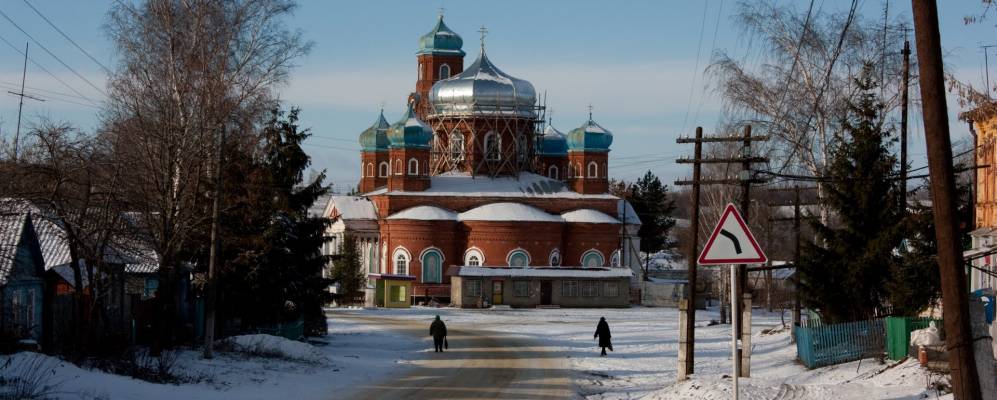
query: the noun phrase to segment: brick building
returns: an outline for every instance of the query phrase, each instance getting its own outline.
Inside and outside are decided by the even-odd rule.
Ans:
[[[483,41],[477,59],[464,70],[462,39],[444,24],[442,15],[433,29],[421,38],[416,60],[419,69],[415,90],[401,119],[391,125],[381,112],[374,124],[360,134],[361,154],[359,196],[334,196],[325,212],[334,222],[328,233],[331,244],[349,235],[357,240],[369,281],[369,297],[373,297],[378,280],[388,277],[413,277],[409,296],[414,303],[431,299],[446,302],[463,288],[451,288],[451,266],[536,268],[544,267],[543,279],[557,279],[560,270],[566,278],[619,280],[621,272],[606,275],[605,268],[639,268],[637,230],[641,224],[628,203],[608,193],[608,156],[614,135],[591,118],[565,135],[544,122],[544,110],[531,83],[502,72],[487,57]],[[566,301],[565,305],[590,303]],[[489,290],[506,290],[500,285]]]
[[[984,167],[976,170],[975,174],[973,194],[975,198],[974,221],[974,230],[970,233],[972,240],[972,250],[966,252],[965,256],[975,267],[970,272],[969,290],[974,291],[997,289],[997,216],[997,156],[997,108],[990,104],[962,114],[962,118],[968,121],[975,138],[975,164]]]

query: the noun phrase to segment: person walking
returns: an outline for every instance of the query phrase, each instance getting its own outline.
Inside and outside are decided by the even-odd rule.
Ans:
[[[614,351],[611,342],[611,335],[610,330],[608,324],[605,319],[605,317],[601,317],[594,335],[594,338],[599,338],[599,345],[602,349],[601,356],[607,356],[606,350],[608,347],[610,351]]]
[[[447,329],[445,324],[437,314],[435,319],[432,323],[430,327],[430,335],[433,337],[435,349],[435,352],[443,352],[446,343]]]

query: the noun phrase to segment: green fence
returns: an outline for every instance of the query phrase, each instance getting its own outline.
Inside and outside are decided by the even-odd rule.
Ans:
[[[912,331],[929,327],[930,321],[936,321],[936,326],[941,328],[941,320],[929,318],[895,317],[887,317],[885,323],[886,323],[887,355],[890,360],[899,360],[908,355],[909,350],[910,336]]]
[[[883,318],[864,321],[826,325],[817,323],[794,327],[796,332],[798,357],[803,364],[810,369],[852,361],[870,357],[877,357],[882,355],[884,351],[885,325]]]
[[[304,336],[304,322],[302,318],[296,321],[271,325],[263,327],[257,328],[257,333],[267,334],[282,337],[293,340],[301,340]]]

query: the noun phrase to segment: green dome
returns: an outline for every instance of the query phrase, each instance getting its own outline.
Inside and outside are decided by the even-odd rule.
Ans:
[[[580,127],[570,131],[567,136],[567,145],[569,151],[608,152],[613,140],[613,134],[590,119]]]
[[[403,117],[397,122],[393,124],[388,128],[387,135],[391,148],[429,148],[434,135],[432,129],[417,117],[413,109],[413,105],[410,103],[407,111]]]
[[[464,56],[465,52],[461,49],[463,44],[462,38],[444,24],[442,15],[440,15],[438,22],[434,28],[426,34],[420,37],[419,43],[420,47],[417,54],[450,54]]]
[[[567,143],[565,135],[550,125],[548,125],[544,132],[541,142],[541,154],[547,156],[563,156],[567,154]]]
[[[387,132],[390,125],[385,118],[382,110],[377,120],[373,125],[362,132],[359,139],[363,151],[384,151],[388,149],[389,141],[387,137]]]

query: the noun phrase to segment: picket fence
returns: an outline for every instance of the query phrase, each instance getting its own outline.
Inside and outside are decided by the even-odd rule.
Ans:
[[[883,318],[869,320],[836,324],[828,324],[812,323],[794,327],[796,333],[798,358],[806,367],[810,369],[852,361],[870,357],[881,357],[885,350],[885,326]]]

